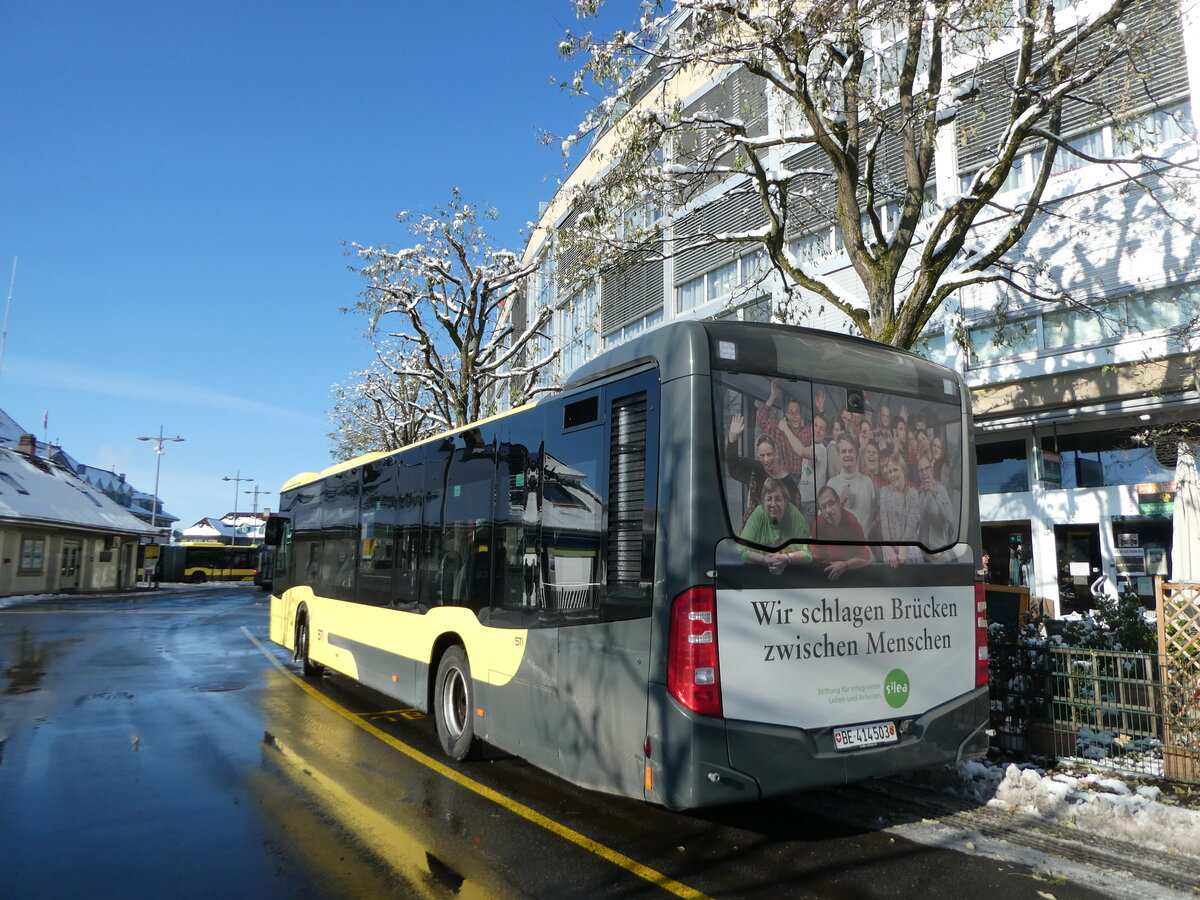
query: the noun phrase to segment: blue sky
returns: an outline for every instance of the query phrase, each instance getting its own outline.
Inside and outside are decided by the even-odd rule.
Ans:
[[[448,200],[455,186],[470,203],[495,205],[503,217],[491,230],[498,245],[521,249],[520,229],[552,195],[563,168],[559,150],[538,145],[538,129],[566,132],[587,112],[584,100],[564,96],[549,78],[570,71],[556,51],[564,27],[579,28],[569,0],[332,3],[129,0],[28,3],[0,0],[0,283],[6,298],[14,258],[19,258],[0,379],[0,406],[25,427],[63,447],[78,460],[124,474],[141,491],[154,488],[155,453],[139,435],[183,435],[163,456],[160,495],[182,524],[252,506],[259,487],[258,505],[276,508],[278,487],[294,474],[330,465],[329,387],[371,361],[360,318],[340,313],[362,289],[341,241],[406,246],[410,236],[394,219],[401,210],[425,211]],[[636,6],[622,3],[616,13],[633,16]],[[255,478],[236,487],[222,478]]]

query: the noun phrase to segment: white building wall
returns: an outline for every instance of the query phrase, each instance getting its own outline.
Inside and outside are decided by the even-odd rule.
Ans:
[[[1179,193],[1158,189],[1152,197],[1135,178],[1143,169],[1131,164],[1124,166],[1084,165],[1053,177],[1048,193],[1061,217],[1043,219],[1024,241],[1026,259],[1044,267],[1050,283],[1060,284],[1092,302],[1200,280],[1200,195],[1194,182]],[[1057,601],[1059,569],[1054,526],[1097,524],[1102,557],[1114,575],[1113,516],[1140,516],[1136,487],[1126,484],[1092,488],[1056,489],[1036,481],[1032,457],[1052,423],[1067,428],[1129,427],[1148,414],[1155,423],[1165,414],[1200,416],[1200,401],[1194,385],[1167,398],[1153,392],[1084,406],[1066,404],[1046,413],[1014,408],[1008,417],[993,414],[980,422],[979,441],[1024,437],[1027,446],[1030,490],[1009,494],[984,494],[979,501],[983,523],[1027,522],[1030,526],[1033,594]],[[1026,299],[1013,299],[1007,315],[1027,318],[1034,331],[1033,348],[1001,358],[981,361],[947,340],[938,360],[962,372],[975,390],[1074,373],[1098,380],[1112,367],[1133,366],[1186,351],[1164,331],[1140,333],[1126,328],[1089,347],[1048,348],[1042,336],[1042,315],[1051,311],[1048,305]],[[937,314],[929,333],[947,336],[960,320],[969,327],[993,326],[1001,293],[993,284],[958,291]],[[814,297],[780,317],[785,292],[777,282],[768,286],[778,318],[794,323],[844,333],[851,330],[848,318]],[[749,292],[677,313],[674,263],[664,264],[662,319],[719,317],[756,297]],[[941,134],[936,154],[938,196],[944,201],[960,191],[956,135],[950,128]],[[1183,32],[1191,97],[1200,89],[1200,10],[1185,4]],[[862,296],[861,287],[844,254],[835,253],[818,262],[817,269],[849,293]],[[1167,148],[1175,163],[1192,164],[1197,158],[1197,143],[1182,140]],[[713,87],[714,80],[698,77],[682,92],[685,104],[696,101]],[[570,178],[576,185],[596,172],[585,161]],[[1018,205],[1023,198],[1021,190],[996,198],[1003,205]],[[783,117],[777,103],[769,104],[769,120],[777,124]],[[718,187],[703,198],[706,203],[722,196]],[[548,221],[561,221],[565,211],[557,207]],[[541,239],[534,237],[526,254],[536,253]],[[988,225],[980,226],[980,238],[987,239]]]

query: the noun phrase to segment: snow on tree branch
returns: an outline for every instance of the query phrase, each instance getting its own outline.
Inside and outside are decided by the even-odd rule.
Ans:
[[[493,247],[482,220],[495,218],[495,211],[469,206],[455,188],[449,204],[424,215],[401,213],[397,218],[418,242],[403,249],[349,243],[346,250],[360,261],[357,270],[367,283],[359,301],[349,309],[367,315],[367,336],[374,346],[376,361],[370,368],[353,374],[351,383],[333,388],[337,403],[330,416],[341,426],[335,434],[339,453],[393,448],[393,438],[411,440],[447,428],[462,426],[529,399],[540,369],[553,361],[553,355],[530,358],[534,340],[543,334],[552,309],[538,310],[518,333],[513,327],[511,309],[534,265],[522,265],[516,253]]]
[[[1060,12],[1050,0],[887,0],[679,0],[646,5],[635,24],[606,38],[589,33],[567,34],[559,49],[581,63],[569,90],[603,89],[605,97],[571,135],[559,139],[566,154],[586,144],[602,175],[570,198],[581,215],[555,238],[597,273],[632,254],[676,255],[720,243],[760,248],[785,283],[841,311],[866,336],[907,348],[954,288],[995,279],[995,272],[1019,265],[1011,255],[1047,204],[1063,115],[1122,122],[1149,100],[1139,92],[1148,60],[1162,52],[1164,6],[1148,0],[1094,0]],[[795,243],[821,228],[835,229],[857,282],[853,290],[834,284],[794,250]],[[724,198],[744,213],[734,228],[697,226],[720,184]],[[938,165],[967,169],[962,192],[937,202]],[[1025,164],[1034,174],[1020,203],[1007,203],[1013,172]],[[576,0],[577,13],[587,19],[604,0]],[[652,214],[630,217],[638,207],[654,210]]]

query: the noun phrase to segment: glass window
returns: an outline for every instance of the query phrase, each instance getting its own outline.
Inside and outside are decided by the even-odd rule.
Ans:
[[[1107,155],[1104,137],[1105,133],[1102,128],[1067,141],[1067,145],[1069,149],[1060,147],[1055,155],[1052,167],[1052,174],[1059,174],[1092,164],[1088,160],[1073,153],[1072,149],[1091,157],[1102,158]]]
[[[540,409],[535,409],[509,420],[508,440],[500,445],[498,453],[494,532],[496,544],[496,579],[494,605],[497,609],[535,614],[544,604],[539,555],[542,513],[541,508],[542,457],[544,412]],[[525,620],[517,619],[523,625]]]
[[[768,256],[765,250],[758,250],[739,258],[738,263],[741,271],[740,282],[743,286],[757,283],[768,275],[770,269]]]
[[[946,365],[948,358],[947,348],[948,344],[945,332],[937,332],[922,335],[914,345],[912,351],[926,358],[941,365]]]
[[[294,549],[293,563],[296,567],[295,583],[316,586],[320,569],[321,542],[321,505],[320,500],[321,482],[317,481],[286,494],[281,498],[282,512],[292,516]]]
[[[397,503],[396,462],[395,457],[364,465],[361,471],[362,484],[357,589],[359,602],[376,605],[389,604],[392,600],[392,577],[394,572]]]
[[[705,280],[703,276],[691,280],[677,287],[677,312],[685,312],[696,308],[705,302]]]
[[[1062,488],[1082,488],[1109,485],[1124,485],[1174,481],[1174,470],[1166,467],[1156,459],[1153,448],[1135,443],[1133,432],[1126,430],[1108,430],[1048,438],[1044,442],[1052,448],[1056,447],[1062,458]]]
[[[568,374],[596,355],[598,348],[597,321],[597,291],[592,283],[559,310],[557,326],[561,341],[561,366],[564,374]]]
[[[738,264],[736,260],[706,275],[707,288],[707,300],[711,301],[728,298],[733,292],[738,283]]]
[[[394,605],[412,609],[419,609],[419,584],[421,569],[423,496],[421,469],[422,450],[418,448],[406,452],[396,460],[397,499],[395,572],[393,582],[395,597]]]
[[[1025,492],[1029,489],[1026,443],[1024,439],[977,445],[977,456],[979,489],[981,494]]]
[[[538,307],[552,306],[555,301],[555,265],[552,247],[543,258],[537,272],[535,287]]]
[[[1112,339],[1118,335],[1121,327],[1116,308],[1111,305],[1095,309],[1070,308],[1043,315],[1043,342],[1047,350],[1065,348],[1087,347]]]
[[[1117,128],[1115,141],[1118,153],[1123,155],[1136,152],[1144,148],[1195,135],[1195,130],[1190,102],[1185,102],[1165,109],[1153,111],[1127,128]]]
[[[542,483],[542,523],[543,553],[541,563],[548,610],[572,617],[597,612],[601,593],[604,487],[600,463],[604,449],[604,430],[599,424],[562,432],[563,408],[556,404],[547,409],[548,424]]]
[[[769,566],[783,547],[795,546],[789,564],[801,565],[806,555],[829,562],[854,558],[921,563],[933,557],[922,551],[942,551],[958,539],[964,471],[957,384],[910,357],[873,351],[859,359],[854,347],[839,342],[779,337],[772,347],[726,346],[714,329],[714,365],[736,370],[714,372],[716,430],[722,451],[722,483],[731,532],[741,537],[738,553],[743,564]],[[874,381],[907,382],[916,389],[910,395],[856,377],[860,365],[870,364]],[[789,375],[793,358],[804,360],[806,368],[823,373],[819,381]],[[822,502],[833,497],[839,510],[826,510]],[[838,546],[820,547],[823,541],[836,542]],[[826,569],[812,569],[818,579]],[[863,542],[856,550],[846,542]]]
[[[322,484],[322,507],[320,573],[314,592],[320,595],[348,601],[354,600],[355,573],[357,568],[359,513],[359,474],[357,470],[349,470],[328,476]]]
[[[829,254],[830,234],[828,230],[822,230],[791,242],[790,249],[796,259],[802,263],[812,261]]]
[[[643,332],[651,329],[661,324],[663,320],[663,309],[659,309],[627,325],[606,337],[605,342],[605,347],[613,347]]]
[[[485,426],[458,433],[454,439],[458,447],[451,456],[444,497],[438,577],[438,587],[441,603],[467,606],[478,611],[486,604],[491,591],[491,541],[494,483],[496,471],[496,449],[493,435],[484,430]]]
[[[1200,314],[1200,283],[1185,286],[1165,288],[1129,298],[1126,304],[1129,326],[1133,330],[1147,332],[1180,327],[1187,324]]]
[[[19,570],[20,574],[39,574],[43,572],[44,566],[45,538],[22,538]]]
[[[1030,319],[997,326],[972,328],[969,332],[972,358],[977,362],[984,362],[1037,351],[1036,320]]]
[[[1003,192],[1023,189],[1029,187],[1040,163],[1040,153],[1032,153],[1019,156],[1014,160],[998,192]],[[968,193],[978,170],[960,175],[960,190],[964,193]]]

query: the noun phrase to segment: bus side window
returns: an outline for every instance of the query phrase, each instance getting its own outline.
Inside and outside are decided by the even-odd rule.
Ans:
[[[313,588],[320,595],[341,600],[354,601],[355,574],[358,545],[359,511],[359,477],[357,471],[351,470],[327,476],[323,485],[322,546],[320,565],[319,588]]]
[[[542,450],[543,434],[543,416],[540,410],[530,412],[519,424],[515,423],[498,450],[493,533],[496,546],[493,555],[494,585],[493,604],[497,609],[528,613],[544,606],[540,567]],[[525,626],[529,620],[523,615],[509,620]]]
[[[551,405],[548,411],[546,452],[543,464],[542,495],[542,527],[543,549],[541,562],[546,608],[550,616],[574,622],[596,617],[603,591],[602,572],[603,523],[607,474],[603,421],[594,410],[589,420],[581,414],[585,404],[595,410],[590,398]]]
[[[444,517],[449,496],[454,492],[451,483],[451,467],[454,455],[455,441],[454,437],[446,437],[426,445],[424,449],[424,461],[423,522],[420,552],[419,597],[422,607],[429,608],[451,603],[455,566],[454,557],[458,551],[451,543],[448,547],[445,540]]]
[[[408,451],[399,458],[397,467],[398,501],[396,539],[396,571],[393,582],[394,598],[393,605],[414,610],[419,607],[418,585],[420,576],[422,525],[422,484],[420,464],[422,450]]]
[[[362,489],[358,556],[357,597],[359,602],[374,605],[382,605],[391,601],[395,547],[397,491],[395,459],[390,458],[365,465],[361,471]]]
[[[297,583],[317,588],[318,584],[321,543],[320,533],[322,514],[320,499],[322,486],[320,482],[300,488],[293,496],[291,512],[293,517],[294,560],[297,567],[296,577]]]
[[[494,430],[487,433],[477,426],[454,436],[457,446],[451,457],[443,505],[444,513],[437,577],[437,588],[443,604],[465,605],[477,611],[489,605],[491,590],[491,569],[490,564],[493,498],[496,467],[496,444]]]

